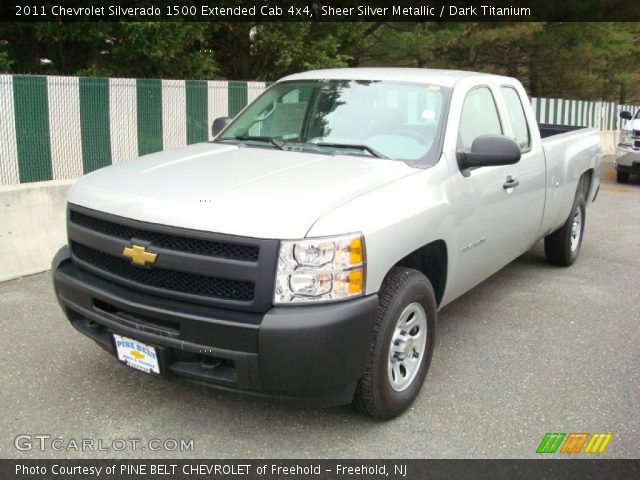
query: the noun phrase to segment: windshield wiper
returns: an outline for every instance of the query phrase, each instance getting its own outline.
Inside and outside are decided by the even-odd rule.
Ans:
[[[351,149],[365,151],[375,157],[383,159],[387,159],[389,158],[378,151],[366,145],[350,144],[332,143],[328,143],[322,142],[320,143],[314,143],[313,145],[324,147]]]
[[[281,150],[286,150],[285,144],[282,142],[274,138],[266,136],[258,136],[242,135],[234,136],[234,139],[242,141],[258,141],[270,143],[276,147]]]

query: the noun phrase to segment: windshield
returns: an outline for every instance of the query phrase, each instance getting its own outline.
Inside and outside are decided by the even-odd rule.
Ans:
[[[413,162],[425,160],[439,138],[445,105],[446,88],[433,85],[377,81],[326,80],[277,82],[245,110],[217,137],[216,141],[257,145],[265,147],[336,154],[348,154],[370,156]]]

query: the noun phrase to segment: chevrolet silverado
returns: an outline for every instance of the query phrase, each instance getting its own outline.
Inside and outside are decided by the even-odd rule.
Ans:
[[[234,118],[215,119],[212,141],[152,154],[98,170],[77,181],[68,194],[68,243],[53,259],[56,297],[72,325],[125,364],[152,375],[178,377],[232,391],[328,406],[353,402],[373,418],[392,418],[409,407],[422,388],[433,353],[438,311],[543,240],[548,262],[566,267],[576,260],[582,243],[587,207],[598,192],[601,155],[599,134],[593,129],[537,124],[524,88],[513,78],[468,72],[421,69],[360,68],[313,71],[281,78]]]

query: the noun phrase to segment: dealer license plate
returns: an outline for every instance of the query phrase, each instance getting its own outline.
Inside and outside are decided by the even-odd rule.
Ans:
[[[114,343],[116,348],[118,359],[127,365],[135,369],[148,373],[160,374],[160,368],[156,349],[139,341],[113,333]]]

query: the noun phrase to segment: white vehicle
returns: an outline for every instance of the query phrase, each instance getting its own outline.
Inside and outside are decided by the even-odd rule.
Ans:
[[[620,140],[617,149],[615,164],[618,183],[627,183],[631,174],[640,175],[640,109],[633,116],[631,112],[625,111],[620,112],[620,118],[628,121],[622,126],[621,131]]]
[[[571,265],[579,254],[588,204],[595,198],[599,185],[601,149],[596,130],[548,125],[538,128],[523,86],[513,78],[467,72],[412,69],[361,69],[313,71],[289,76],[272,85],[234,119],[218,119],[214,124],[215,141],[157,153],[91,173],[76,183],[69,193],[68,244],[53,261],[57,297],[73,326],[128,365],[151,374],[178,376],[226,389],[329,406],[354,402],[373,417],[388,418],[398,415],[412,403],[422,387],[433,352],[437,311],[544,239],[546,256],[553,265]]]

